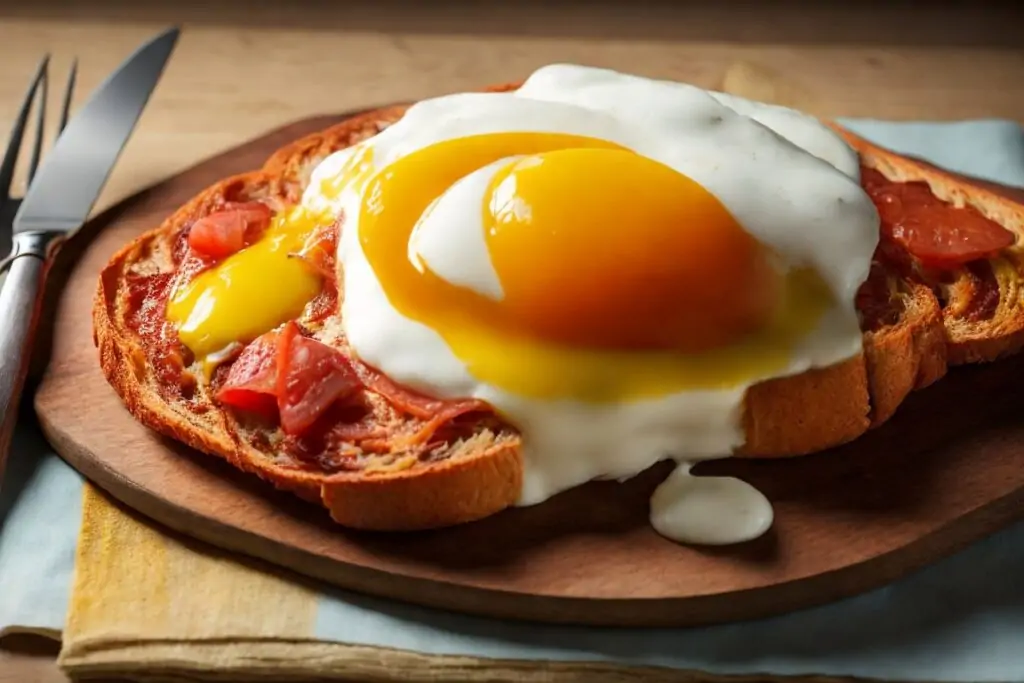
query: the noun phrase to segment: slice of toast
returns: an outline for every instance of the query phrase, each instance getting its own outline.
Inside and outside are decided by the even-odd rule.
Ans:
[[[1024,345],[1024,206],[981,186],[922,161],[898,155],[875,145],[843,128],[832,125],[860,155],[863,164],[880,172],[891,181],[925,181],[935,196],[958,207],[969,206],[1014,233],[1017,242],[992,258],[972,263],[954,270],[934,273],[918,268],[914,273],[935,292],[941,307],[947,346],[948,362],[952,365],[990,361],[1018,352]]]
[[[156,347],[131,321],[140,304],[139,281],[150,296],[174,276],[186,232],[195,221],[229,201],[261,201],[275,208],[297,203],[314,167],[329,154],[373,135],[402,116],[404,108],[394,107],[365,113],[295,142],[274,153],[262,169],[228,179],[208,188],[150,232],[145,233],[116,253],[101,273],[93,310],[94,336],[104,374],[135,418],[150,428],[233,464],[305,499],[325,505],[335,521],[350,527],[375,530],[407,530],[442,527],[485,517],[516,503],[523,477],[518,432],[487,412],[464,415],[442,429],[426,444],[402,438],[422,428],[423,421],[396,408],[384,397],[367,389],[359,424],[366,426],[364,435],[338,443],[292,439],[273,426],[224,409],[212,399],[212,389],[183,356],[181,369],[169,382],[165,356],[155,357]],[[880,259],[862,293],[865,332],[863,353],[836,365],[758,384],[748,392],[743,421],[747,438],[740,457],[783,457],[815,452],[849,441],[890,417],[908,393],[933,382],[946,372],[947,332],[938,298],[926,283],[900,275]],[[346,350],[337,313],[308,327],[313,335]],[[917,172],[893,154],[871,147],[872,162]],[[948,192],[968,192],[949,179]],[[979,193],[974,201],[990,201]]]

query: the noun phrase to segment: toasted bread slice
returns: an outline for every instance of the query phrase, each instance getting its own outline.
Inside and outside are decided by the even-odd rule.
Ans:
[[[968,264],[955,270],[934,273],[918,270],[917,275],[932,288],[941,304],[947,347],[948,362],[952,365],[990,361],[1018,352],[1024,345],[1024,206],[989,190],[922,161],[901,156],[879,147],[843,128],[833,126],[858,153],[864,164],[879,171],[888,179],[901,182],[925,181],[935,196],[957,207],[969,206],[1014,233],[1017,244],[1001,251],[997,256]]]
[[[144,425],[201,451],[224,458],[236,467],[328,508],[333,519],[346,526],[375,530],[408,530],[442,527],[486,517],[516,502],[523,477],[519,433],[490,414],[469,414],[444,428],[428,445],[411,446],[400,438],[382,438],[373,434],[408,435],[423,423],[397,409],[382,396],[368,390],[363,420],[370,436],[339,445],[297,442],[269,423],[254,422],[216,404],[210,387],[187,367],[170,383],[154,356],[153,344],[132,324],[132,315],[141,305],[135,288],[140,280],[154,286],[173,276],[182,239],[194,222],[229,201],[261,201],[273,207],[297,203],[314,167],[330,153],[369,137],[402,116],[402,106],[366,113],[290,144],[273,155],[262,169],[228,179],[205,190],[151,231],[142,235],[115,254],[101,273],[93,311],[94,336],[104,374],[134,416]],[[946,369],[946,334],[938,301],[928,286],[896,275],[879,262],[872,283],[864,289],[864,352],[844,362],[791,377],[776,378],[750,388],[745,405],[746,444],[737,455],[744,457],[779,457],[806,454],[847,442],[890,417],[907,394],[940,378]],[[309,327],[313,334],[345,350],[337,313]]]

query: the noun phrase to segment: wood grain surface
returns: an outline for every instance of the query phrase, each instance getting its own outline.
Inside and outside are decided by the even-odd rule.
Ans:
[[[1024,515],[1024,424],[1013,409],[1024,393],[1013,378],[1024,368],[1024,359],[959,370],[907,402],[889,424],[846,447],[809,457],[782,461],[704,463],[696,471],[739,475],[764,492],[777,508],[773,531],[754,543],[705,550],[672,543],[655,534],[647,522],[648,498],[667,470],[661,466],[627,483],[591,483],[531,508],[509,510],[484,521],[429,533],[397,534],[353,533],[329,522],[325,510],[299,502],[216,460],[154,435],[132,419],[101,375],[92,341],[91,306],[98,271],[120,246],[161,220],[214,180],[257,167],[281,145],[336,122],[334,117],[301,121],[227,152],[154,187],[101,216],[63,252],[63,265],[73,267],[56,304],[49,366],[35,398],[44,434],[68,461],[116,498],[175,530],[360,592],[494,617],[614,625],[688,625],[765,616],[831,600],[881,584],[951,552]],[[963,402],[963,395],[985,395],[985,401]]]
[[[428,95],[508,79],[547,61],[573,59],[717,86],[730,66],[740,61],[783,73],[810,108],[821,113],[904,119],[949,119],[996,116],[1024,121],[1024,57],[1014,3],[985,2],[883,3],[613,1],[515,4],[441,1],[431,3],[353,0],[248,3],[240,0],[201,1],[0,0],[0,128],[8,129],[37,60],[44,51],[52,51],[56,88],[73,54],[81,57],[79,100],[140,41],[168,22],[182,22],[187,29],[165,76],[97,207],[103,208],[206,157],[284,123],[318,112],[336,112],[401,98]],[[0,678],[27,682],[64,679],[6,640]]]

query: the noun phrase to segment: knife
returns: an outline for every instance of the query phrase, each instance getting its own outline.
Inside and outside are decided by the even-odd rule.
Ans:
[[[3,473],[18,412],[18,405],[26,377],[48,268],[59,245],[83,225],[159,79],[178,39],[179,28],[170,28],[137,49],[95,92],[68,124],[38,170],[13,221],[13,242],[7,275],[0,289],[0,456],[0,478]]]

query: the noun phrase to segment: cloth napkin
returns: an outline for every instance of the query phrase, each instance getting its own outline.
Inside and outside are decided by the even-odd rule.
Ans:
[[[1021,681],[1024,673],[1024,524],[1008,528],[948,559],[883,588],[830,605],[763,620],[692,629],[606,629],[525,624],[471,617],[360,596],[309,582],[159,530],[87,485],[46,447],[28,415],[20,427],[0,505],[0,633],[20,629],[52,634],[63,630],[62,667],[73,676],[118,675],[166,680],[288,680],[293,679],[435,681],[653,681],[758,680],[799,676],[807,680],[865,679],[942,681]],[[843,122],[879,143],[970,175],[1024,187],[1024,131],[1016,123],[991,120],[954,123],[893,123],[859,120]]]

